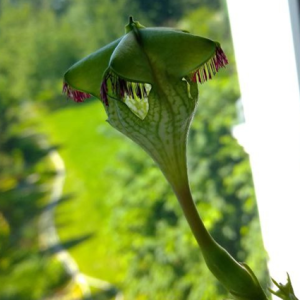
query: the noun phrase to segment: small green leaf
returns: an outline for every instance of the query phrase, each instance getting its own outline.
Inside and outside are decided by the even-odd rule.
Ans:
[[[278,283],[273,279],[272,278],[273,283],[277,286],[278,290],[276,292],[270,289],[270,292],[280,298],[284,300],[297,300],[299,299],[295,296],[292,284],[290,278],[289,274],[287,274],[287,283],[284,285],[280,283]]]

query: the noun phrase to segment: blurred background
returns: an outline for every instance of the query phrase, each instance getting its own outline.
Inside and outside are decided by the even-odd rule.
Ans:
[[[225,2],[218,0],[175,0],[171,1],[149,0],[52,0],[0,0],[0,300],[70,299],[187,300],[226,299],[227,293],[216,281],[207,269],[175,198],[159,170],[143,151],[108,125],[102,104],[97,98],[76,105],[61,94],[63,73],[76,61],[121,36],[131,14],[145,26],[167,26],[176,27],[220,42],[231,64],[219,73],[215,79],[201,86],[199,107],[191,128],[188,148],[190,183],[198,209],[206,225],[215,239],[240,261],[246,261],[256,273],[264,288],[269,283],[266,261],[267,256],[263,246],[248,156],[232,135],[232,128],[244,119],[238,100],[240,95],[229,24]]]

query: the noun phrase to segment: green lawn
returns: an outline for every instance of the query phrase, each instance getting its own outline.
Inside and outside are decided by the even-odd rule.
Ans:
[[[43,122],[43,130],[47,132],[50,142],[59,147],[59,151],[65,163],[67,174],[63,195],[67,197],[56,209],[56,223],[62,242],[72,246],[69,250],[79,265],[82,272],[102,279],[117,283],[123,278],[127,263],[125,254],[116,253],[115,246],[118,241],[118,233],[111,232],[109,224],[112,210],[111,197],[118,190],[117,173],[122,167],[118,154],[120,147],[133,147],[132,143],[120,135],[106,122],[106,116],[100,101],[92,100],[83,104],[75,104],[56,111],[44,117]],[[77,244],[78,239],[84,239],[84,241]]]

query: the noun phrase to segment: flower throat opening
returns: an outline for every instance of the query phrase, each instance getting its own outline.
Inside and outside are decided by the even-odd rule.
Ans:
[[[146,83],[131,82],[121,78],[112,72],[108,72],[105,76],[103,81],[101,85],[100,94],[103,103],[107,106],[109,105],[108,98],[112,98],[119,101],[123,101],[134,114],[143,120],[146,116],[148,112],[149,108],[148,96],[151,90],[151,85]]]

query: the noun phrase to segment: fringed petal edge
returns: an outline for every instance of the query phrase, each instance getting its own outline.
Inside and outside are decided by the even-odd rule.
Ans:
[[[192,74],[191,79],[194,83],[195,82],[203,83],[210,79],[212,79],[212,77],[216,75],[220,68],[224,68],[228,64],[228,60],[225,54],[219,45],[218,47],[217,45],[216,50],[214,56],[212,57],[206,62],[202,65]]]
[[[90,98],[91,96],[90,94],[76,90],[71,87],[65,82],[64,81],[63,88],[62,92],[67,95],[68,98],[71,99],[76,102],[84,102],[84,100]]]

